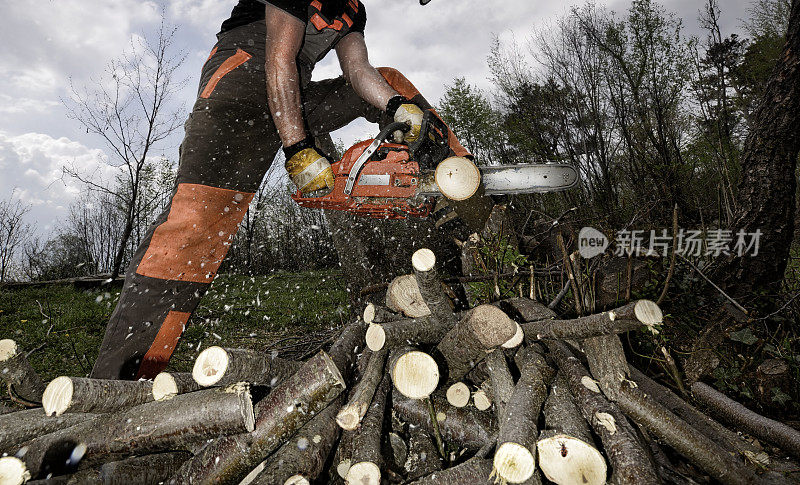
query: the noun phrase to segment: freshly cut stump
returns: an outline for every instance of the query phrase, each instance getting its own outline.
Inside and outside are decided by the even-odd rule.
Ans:
[[[469,388],[464,382],[456,382],[447,389],[446,394],[447,401],[452,405],[459,408],[465,407],[469,402],[471,393]]]
[[[1,458],[0,459],[0,484],[7,485],[21,485],[30,479],[31,476],[22,460],[11,456],[6,456]]]
[[[197,356],[192,372],[192,376],[197,383],[204,387],[229,385],[238,382],[247,382],[253,385],[274,387],[295,372],[302,364],[277,357],[271,354],[245,349],[232,349],[215,346],[206,349]]]
[[[423,298],[414,275],[402,275],[393,279],[388,288],[386,295],[386,306],[391,310],[397,313],[401,313],[411,318],[416,318],[430,315],[430,310]]]
[[[407,347],[393,352],[389,360],[389,370],[394,387],[403,395],[412,399],[422,399],[428,397],[436,388],[439,382],[439,369],[437,363],[429,354]]]
[[[468,159],[463,157],[449,157],[438,164],[435,173],[435,181],[437,186],[442,194],[449,199],[457,201],[465,200],[473,196],[479,188],[481,181],[481,176],[480,172],[474,163]]]
[[[24,400],[34,404],[42,402],[41,401],[45,386],[42,380],[29,364],[25,355],[18,347],[16,341],[9,339],[0,340],[0,378],[9,386],[13,394]]]
[[[191,373],[179,373],[161,372],[154,378],[152,388],[153,399],[157,401],[166,400],[171,398],[179,394],[183,394],[189,392],[194,392],[203,388],[195,381]]]
[[[46,414],[58,416],[66,412],[75,413],[104,413],[124,410],[153,400],[152,388],[154,384],[150,381],[131,381],[100,379],[60,376],[49,383],[42,396],[42,404]]]

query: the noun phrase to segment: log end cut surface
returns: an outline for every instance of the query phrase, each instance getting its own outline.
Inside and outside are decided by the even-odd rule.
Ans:
[[[290,477],[285,481],[283,485],[310,485],[310,484],[309,480],[301,475],[295,475]]]
[[[434,252],[427,248],[423,248],[416,251],[412,256],[412,266],[418,271],[426,272],[431,270],[435,267],[436,259]]]
[[[639,300],[636,304],[634,310],[637,320],[649,327],[662,324],[663,318],[662,311],[656,303],[649,300]]]
[[[0,341],[0,362],[3,362],[12,358],[17,354],[17,345],[15,341],[11,339],[4,339]]]
[[[8,456],[0,458],[0,484],[7,485],[21,485],[30,479],[31,475],[26,468],[25,464],[19,459],[15,457]]]
[[[440,375],[437,363],[430,355],[420,351],[411,351],[404,354],[397,359],[391,372],[391,376],[394,384],[398,391],[405,396],[412,399],[421,399],[429,396],[436,388],[438,384]]]
[[[596,448],[579,439],[564,435],[557,435],[538,441],[537,445],[539,466],[547,479],[555,483],[564,484],[570,483],[594,485],[601,485],[606,483],[607,466],[603,457]]]
[[[516,326],[516,331],[514,335],[508,340],[500,346],[506,349],[510,349],[518,347],[523,342],[524,338],[524,332],[521,326],[516,322],[514,322]]]
[[[154,400],[159,401],[169,399],[178,394],[178,386],[173,377],[169,373],[164,372],[160,373],[154,378],[152,392]]]
[[[368,348],[374,352],[381,350],[385,344],[386,336],[384,329],[380,324],[371,323],[366,332],[365,338]]]
[[[42,403],[45,413],[49,416],[59,416],[65,412],[69,407],[72,401],[74,389],[72,380],[66,376],[60,376],[49,383],[42,396]]]
[[[380,485],[381,472],[379,468],[375,463],[369,462],[359,462],[350,467],[347,473],[346,482],[349,485]]]
[[[447,389],[446,394],[447,401],[452,405],[458,408],[465,407],[469,402],[471,393],[469,388],[464,382],[456,382]]]
[[[522,483],[529,479],[533,474],[535,470],[535,459],[530,450],[520,444],[511,442],[505,442],[497,450],[495,454],[493,464],[495,474],[509,483]]]
[[[481,179],[481,173],[473,162],[463,157],[450,157],[441,162],[437,167],[435,173],[435,182],[441,193],[447,198],[458,201],[465,200],[473,196],[477,191],[480,185]]]
[[[192,375],[196,382],[202,386],[206,387],[215,385],[222,377],[226,372],[229,361],[229,357],[226,351],[220,347],[214,346],[206,349],[198,355],[192,371]]]

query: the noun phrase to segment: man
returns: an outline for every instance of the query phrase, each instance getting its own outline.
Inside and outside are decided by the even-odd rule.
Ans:
[[[114,379],[152,378],[166,366],[185,326],[215,276],[249,204],[278,149],[283,146],[288,174],[302,192],[325,192],[334,184],[330,161],[314,143],[314,137],[324,135],[362,116],[370,121],[385,124],[393,120],[411,123],[412,127],[402,138],[411,142],[419,132],[423,111],[432,107],[405,77],[393,69],[372,67],[369,62],[364,37],[367,12],[359,0],[240,0],[218,35],[218,41],[203,67],[197,100],[186,123],[174,193],[169,207],[154,222],[131,261],[120,298],[109,322],[91,377]],[[344,76],[317,82],[310,82],[313,66],[334,48]],[[452,155],[470,156],[452,135],[450,141]]]

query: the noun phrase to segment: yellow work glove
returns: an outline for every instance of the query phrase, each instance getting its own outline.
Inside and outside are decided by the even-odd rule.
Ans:
[[[407,123],[411,125],[411,129],[404,133],[398,130],[394,134],[394,139],[397,144],[402,142],[409,143],[418,139],[421,130],[421,126],[423,118],[423,110],[415,104],[409,102],[401,96],[396,96],[390,100],[386,110],[390,112],[394,107],[394,121]]]
[[[302,193],[307,193],[326,188],[334,188],[334,177],[329,160],[325,156],[321,155],[313,145],[313,139],[308,138],[283,150],[286,156],[285,167],[293,183],[299,188]]]

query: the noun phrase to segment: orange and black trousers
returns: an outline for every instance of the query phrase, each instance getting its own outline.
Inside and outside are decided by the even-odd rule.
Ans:
[[[132,258],[118,302],[108,324],[98,357],[91,374],[95,378],[118,379],[152,378],[166,367],[192,314],[213,280],[251,201],[281,144],[267,105],[265,73],[265,28],[263,22],[255,22],[221,34],[202,70],[198,98],[185,125],[185,137],[180,147],[176,186],[169,205],[151,226]],[[361,99],[343,77],[305,84],[303,91],[304,117],[313,136],[323,135],[342,127],[359,117],[383,124],[389,122],[384,114]],[[379,68],[381,73],[395,90],[425,108],[431,107],[408,80],[393,68]],[[454,153],[465,156],[465,151],[453,136],[450,143]]]

